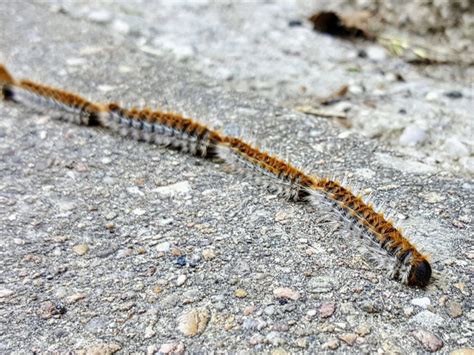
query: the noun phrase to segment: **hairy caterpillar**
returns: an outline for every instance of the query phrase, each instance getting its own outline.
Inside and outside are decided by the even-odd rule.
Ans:
[[[376,254],[383,253],[391,262],[390,277],[395,278],[408,285],[425,287],[431,278],[431,267],[425,256],[421,254],[383,214],[378,212],[369,204],[336,181],[309,175],[288,163],[246,143],[241,139],[224,135],[200,123],[173,113],[168,113],[146,109],[125,109],[114,103],[105,105],[93,103],[77,95],[26,80],[16,81],[8,72],[4,66],[0,65],[0,88],[4,99],[35,108],[41,108],[60,112],[63,119],[79,124],[103,126],[121,134],[136,139],[167,146],[202,157],[217,157],[233,166],[240,167],[270,181],[277,193],[295,201],[306,201],[317,207],[322,204],[330,207],[348,227],[354,233],[362,239]]]

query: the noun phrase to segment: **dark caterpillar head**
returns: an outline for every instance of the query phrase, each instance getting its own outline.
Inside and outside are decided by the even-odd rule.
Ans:
[[[431,266],[427,260],[422,260],[422,261],[412,266],[408,278],[408,285],[411,286],[425,287],[429,282],[432,272]]]

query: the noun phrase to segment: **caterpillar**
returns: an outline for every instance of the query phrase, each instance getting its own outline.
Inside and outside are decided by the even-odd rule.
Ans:
[[[383,254],[383,259],[389,260],[389,277],[411,286],[425,287],[430,281],[432,270],[426,256],[420,253],[403,235],[401,230],[397,228],[370,204],[337,181],[322,177],[308,175],[301,170],[278,158],[247,143],[242,139],[222,134],[194,120],[175,113],[134,108],[126,109],[115,103],[99,104],[91,102],[75,94],[26,80],[16,81],[4,66],[0,64],[0,86],[3,99],[38,109],[52,110],[60,114],[60,118],[73,123],[85,125],[98,125],[134,139],[165,146],[205,158],[216,158],[232,166],[252,174],[269,186],[279,195],[295,201],[306,202],[317,208],[327,206],[348,228],[355,236],[360,238],[376,255]]]

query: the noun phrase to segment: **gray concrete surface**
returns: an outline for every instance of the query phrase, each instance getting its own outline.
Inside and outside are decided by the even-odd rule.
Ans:
[[[472,348],[472,261],[474,257],[471,230],[472,181],[440,170],[368,139],[346,133],[329,125],[326,120],[307,116],[275,105],[268,99],[224,89],[220,82],[188,69],[192,66],[164,53],[146,53],[125,38],[112,36],[107,29],[51,11],[46,6],[12,2],[0,4],[0,58],[15,75],[58,86],[103,101],[146,104],[184,113],[228,132],[251,132],[254,139],[320,175],[348,176],[352,184],[368,187],[396,214],[420,249],[430,254],[437,277],[426,290],[412,289],[390,280],[368,263],[349,241],[336,234],[326,235],[331,227],[318,223],[319,212],[302,204],[293,204],[276,198],[220,165],[154,146],[127,140],[102,130],[69,125],[12,105],[0,105],[0,209],[1,256],[0,303],[0,349],[2,353],[45,351],[159,352],[173,348],[191,352],[217,350],[271,351],[276,354],[300,351],[370,352],[424,352],[434,348],[446,353],[459,348]],[[191,338],[179,329],[181,315],[196,309],[210,318],[203,332]],[[282,286],[300,294],[294,299],[280,301],[273,292]]]

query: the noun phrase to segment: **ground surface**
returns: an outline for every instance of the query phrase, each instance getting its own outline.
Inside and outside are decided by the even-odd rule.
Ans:
[[[0,105],[0,209],[1,256],[0,303],[0,352],[61,350],[148,351],[168,350],[173,347],[190,351],[226,349],[283,352],[326,350],[340,352],[420,352],[437,349],[443,352],[472,347],[472,279],[473,263],[471,207],[473,199],[468,114],[473,102],[467,79],[455,85],[424,77],[413,68],[389,58],[378,61],[357,58],[355,47],[300,27],[288,35],[288,22],[298,13],[268,5],[275,15],[258,16],[261,7],[227,7],[184,6],[178,15],[174,6],[159,7],[146,3],[135,7],[103,5],[101,9],[11,3],[0,4],[0,59],[17,75],[71,90],[100,101],[120,100],[126,103],[147,104],[185,113],[229,133],[250,132],[254,138],[318,175],[348,176],[351,183],[369,187],[396,215],[420,249],[432,255],[435,279],[426,290],[412,289],[387,279],[382,271],[374,270],[351,244],[336,234],[326,235],[331,228],[318,222],[319,213],[308,206],[281,201],[219,164],[121,138],[103,131],[65,124],[13,105]],[[349,80],[355,97],[349,101],[354,122],[379,120],[385,125],[400,127],[408,123],[400,108],[410,113],[410,120],[423,115],[440,132],[425,127],[429,139],[415,148],[399,147],[397,139],[380,138],[394,147],[335,127],[326,120],[292,111],[291,104],[301,100],[296,89],[305,78],[314,95],[324,96]],[[394,68],[401,70],[412,95],[394,95],[399,84],[387,84],[383,95],[370,95],[377,108],[369,111],[358,103],[366,98],[358,87],[375,88],[385,79],[379,68]],[[195,311],[205,328],[193,338],[182,334],[180,315]],[[244,36],[245,23],[250,34],[290,48],[270,53],[271,43],[261,47]],[[304,58],[315,56],[310,64],[292,58],[288,37],[304,46],[298,50]],[[445,154],[437,142],[450,138],[459,149],[456,158]],[[215,54],[198,55],[184,46],[192,32],[192,49],[202,46]],[[349,65],[359,65],[363,72],[349,79]],[[462,92],[457,101],[443,95],[451,89]],[[233,66],[224,60],[234,55]],[[351,58],[351,64],[335,58]]]

